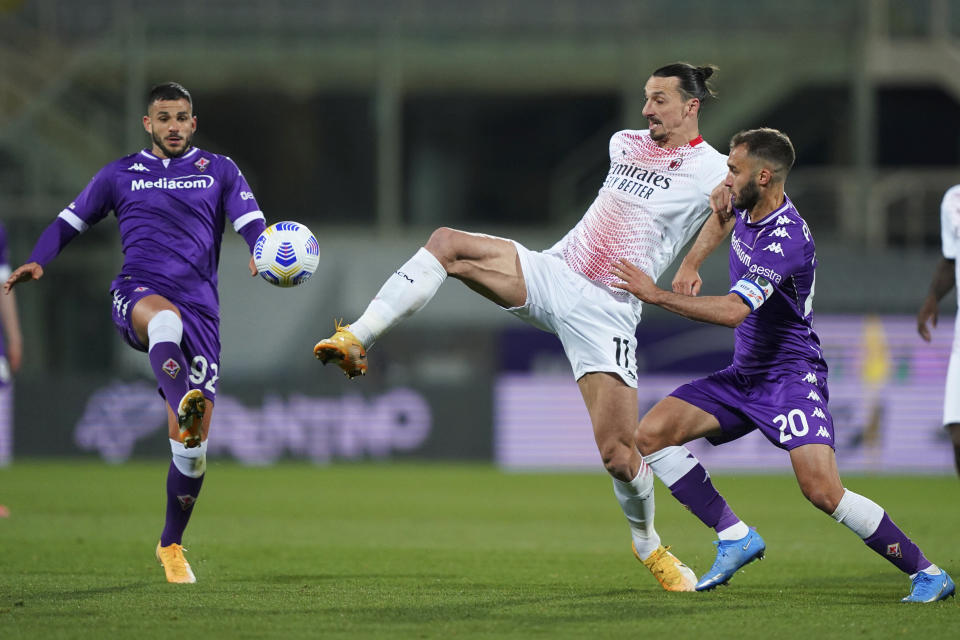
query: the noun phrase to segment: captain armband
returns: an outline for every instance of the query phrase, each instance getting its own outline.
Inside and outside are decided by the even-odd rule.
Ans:
[[[754,276],[750,278],[743,278],[736,282],[729,291],[740,296],[753,311],[759,308],[770,296],[774,291],[774,285],[768,280],[760,276]]]

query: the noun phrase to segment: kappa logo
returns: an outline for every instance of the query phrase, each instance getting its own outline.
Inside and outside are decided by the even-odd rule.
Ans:
[[[817,437],[822,437],[827,439],[831,438],[829,433],[824,426],[820,426],[816,434]]]
[[[199,171],[204,172],[207,167],[210,163],[210,161],[204,157],[200,157],[194,164]]]
[[[775,236],[782,238],[792,238],[784,227],[778,227],[772,231],[770,235]]]
[[[902,558],[902,554],[900,545],[899,541],[895,543],[889,544],[887,545],[886,554],[887,556],[897,558]]]
[[[140,172],[149,172],[149,169],[139,162],[136,162],[127,169]]]
[[[169,375],[173,379],[175,380],[181,369],[180,365],[172,358],[168,358],[162,365],[163,371]]]
[[[762,249],[768,251],[779,254],[779,255],[784,256],[784,253],[781,246],[781,243],[777,242],[772,242]]]
[[[803,381],[808,383],[815,384],[817,383],[817,379],[814,373],[810,372],[807,372],[803,379]]]
[[[779,215],[775,223],[775,224],[778,225],[796,224],[796,222],[788,217],[784,215]]]
[[[826,420],[826,416],[822,409],[817,406],[812,413],[811,416],[816,418],[820,418]],[[818,431],[818,435],[822,435],[819,433]],[[821,431],[823,428],[821,426]]]
[[[823,402],[821,398],[815,391],[811,390],[806,398],[812,400],[819,402]]]
[[[183,511],[186,511],[192,507],[195,503],[197,498],[191,495],[178,495],[177,498],[180,504]]]

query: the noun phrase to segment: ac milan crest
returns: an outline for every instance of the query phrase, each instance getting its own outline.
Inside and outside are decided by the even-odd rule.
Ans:
[[[162,367],[163,371],[169,375],[173,379],[175,380],[181,369],[180,365],[173,358],[169,358],[163,363]]]
[[[668,166],[668,170],[675,171],[681,166],[683,162],[682,158],[678,157],[673,159]]]
[[[206,169],[210,162],[209,160],[204,157],[200,157],[194,164],[202,173]]]
[[[891,544],[888,544],[887,547],[886,555],[890,557],[898,558],[902,558],[902,554],[899,542]]]

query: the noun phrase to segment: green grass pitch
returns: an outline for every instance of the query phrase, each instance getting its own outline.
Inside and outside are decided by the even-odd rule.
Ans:
[[[10,518],[0,518],[0,638],[19,638],[464,638],[805,638],[960,637],[960,609],[956,598],[930,605],[900,605],[909,581],[842,526],[804,502],[791,476],[714,474],[715,482],[741,517],[757,528],[768,542],[767,558],[738,573],[729,586],[707,593],[665,593],[631,554],[628,532],[606,474],[509,474],[490,467],[424,464],[303,465],[249,468],[213,461],[184,542],[199,583],[168,586],[152,555],[162,524],[166,462],[157,460],[110,467],[94,462],[24,461],[0,472],[0,502],[11,508]],[[851,476],[846,485],[882,504],[933,560],[960,578],[960,485],[954,476],[910,477]],[[659,482],[657,528],[679,557],[700,574],[713,562],[713,534],[676,504]]]

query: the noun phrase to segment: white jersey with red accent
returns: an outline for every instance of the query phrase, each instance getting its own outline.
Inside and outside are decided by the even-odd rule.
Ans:
[[[576,226],[545,253],[560,256],[571,269],[604,286],[615,296],[631,298],[639,319],[640,301],[627,292],[608,286],[620,280],[609,272],[611,264],[621,258],[627,259],[656,280],[673,260],[678,252],[700,228],[710,211],[709,194],[724,179],[727,172],[726,157],[699,137],[678,148],[661,148],[651,138],[648,130],[623,130],[614,134],[609,142],[610,164],[609,172],[595,200]]]

